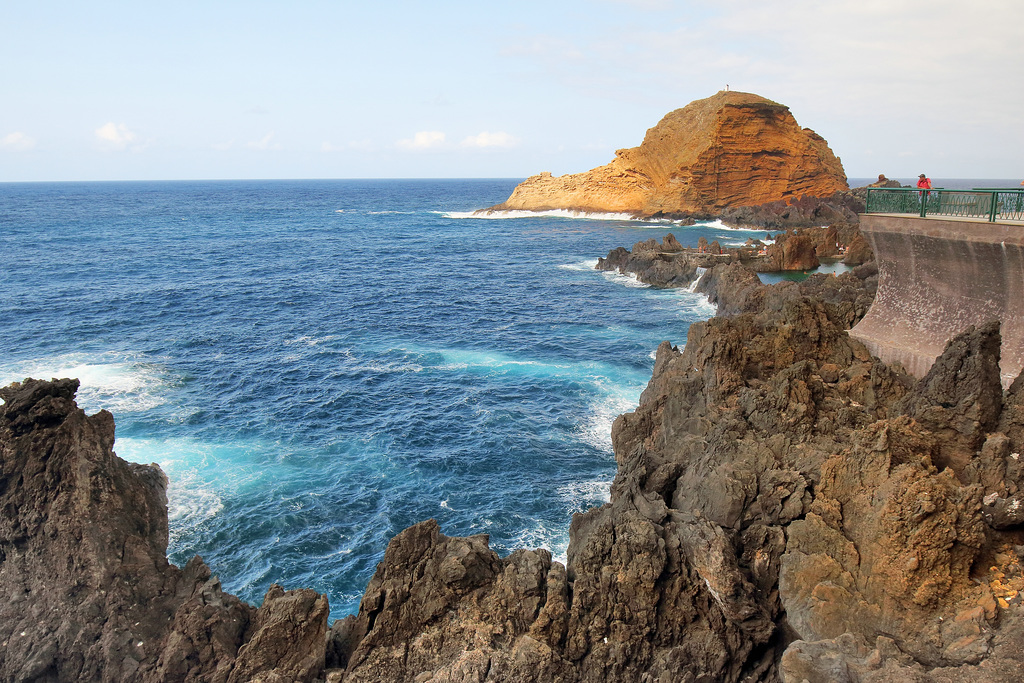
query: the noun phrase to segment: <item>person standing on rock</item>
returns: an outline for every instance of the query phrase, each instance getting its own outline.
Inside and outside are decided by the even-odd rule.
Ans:
[[[931,180],[924,174],[920,174],[919,178],[917,182],[917,188],[927,190],[933,189],[932,188]],[[924,193],[925,197],[928,193]]]

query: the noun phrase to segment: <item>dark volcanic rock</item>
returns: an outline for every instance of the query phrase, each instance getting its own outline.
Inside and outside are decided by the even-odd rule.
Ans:
[[[935,467],[943,446],[934,431],[900,411],[926,415],[936,406],[980,403],[977,423],[992,428],[990,329],[955,339],[934,378],[916,388],[911,378],[873,358],[844,332],[866,309],[878,272],[868,266],[849,274],[766,288],[739,263],[710,270],[707,281],[724,308],[737,314],[691,325],[685,351],[663,343],[638,410],[619,417],[612,430],[618,469],[609,504],[573,517],[567,570],[543,557],[529,584],[527,607],[510,620],[507,611],[518,605],[501,581],[523,575],[469,540],[446,539],[432,526],[411,529],[395,540],[369,589],[357,623],[367,632],[348,670],[364,681],[378,668],[397,680],[440,681],[484,679],[497,681],[712,680],[719,681],[1002,680],[1022,662],[1019,607],[1008,601],[1024,583],[1014,550],[1013,520],[982,509],[983,479],[996,497],[1018,491],[1007,468],[1019,443],[1009,436],[990,435],[962,480]],[[470,557],[476,579],[456,588],[438,585],[441,567]],[[475,634],[469,650],[457,648],[468,630]]]
[[[1024,664],[1024,543],[1024,376],[1002,394],[998,366],[998,327],[990,324],[957,336],[920,383],[873,357],[845,332],[866,311],[878,282],[871,263],[849,273],[766,287],[742,262],[710,267],[701,284],[725,315],[691,325],[683,350],[663,341],[637,410],[617,417],[611,433],[618,467],[608,504],[573,516],[566,567],[544,550],[519,550],[502,559],[489,548],[487,537],[447,538],[433,520],[412,526],[393,538],[355,614],[326,630],[327,600],[311,591],[270,590],[259,611],[225,593],[198,557],[181,570],[166,563],[165,481],[157,468],[125,463],[112,454],[113,420],[106,412],[88,418],[73,403],[76,380],[30,381],[0,390],[0,502],[1,678],[5,680],[302,681],[518,682],[679,681],[970,681],[974,683],[1017,680]],[[642,243],[619,256],[661,259],[666,245]]]
[[[12,681],[159,681],[310,680],[322,670],[327,600],[295,601],[306,592],[281,594],[277,588],[259,611],[220,590],[220,585],[198,557],[182,571],[166,561],[168,534],[164,475],[157,467],[127,463],[113,455],[114,421],[106,410],[88,418],[74,403],[78,380],[49,381],[27,380],[0,390],[0,455],[3,464],[0,473],[0,639],[0,679]],[[279,640],[276,651],[268,645]]]
[[[843,223],[858,224],[857,214],[862,213],[865,207],[864,199],[849,192],[841,192],[826,198],[812,197],[802,197],[796,200],[772,202],[755,206],[738,207],[724,210],[719,217],[727,224],[763,228],[773,230],[783,230],[791,228],[819,226],[835,223]]]
[[[702,253],[684,249],[670,232],[660,244],[653,239],[634,244],[632,251],[619,247],[610,251],[606,257],[599,259],[595,269],[635,275],[638,280],[656,287],[687,287],[699,277],[700,269],[706,269],[729,259],[709,253]],[[747,252],[754,253],[751,248]]]
[[[768,256],[771,261],[773,271],[812,270],[820,265],[815,243],[808,235],[791,232],[776,236],[776,242],[768,247]]]

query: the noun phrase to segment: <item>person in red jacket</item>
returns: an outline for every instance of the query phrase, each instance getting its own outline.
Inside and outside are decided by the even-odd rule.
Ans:
[[[930,190],[932,187],[931,180],[924,174],[920,174],[919,178],[917,182],[917,188],[924,190]],[[922,198],[926,197],[930,194],[927,191],[919,193]]]

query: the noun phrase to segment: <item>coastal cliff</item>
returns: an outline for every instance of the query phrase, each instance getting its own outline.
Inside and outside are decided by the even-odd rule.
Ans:
[[[113,455],[113,418],[105,411],[89,417],[73,404],[77,380],[27,381],[1,390],[0,423],[0,592],[0,679],[24,681],[90,680],[199,681],[793,681],[1017,681],[1024,661],[1022,610],[1024,379],[1003,391],[999,381],[999,325],[970,329],[952,340],[927,377],[919,382],[873,357],[845,331],[865,314],[878,279],[870,263],[840,276],[766,286],[742,263],[714,264],[699,284],[719,307],[720,316],[691,326],[684,349],[663,342],[638,409],[617,418],[612,432],[617,468],[609,503],[573,517],[567,565],[554,561],[546,550],[519,550],[503,558],[488,548],[488,537],[448,538],[433,520],[414,525],[392,539],[357,612],[326,629],[326,597],[272,587],[259,610],[225,593],[198,557],[181,570],[167,562],[166,481],[157,467],[127,464]]]
[[[754,94],[723,90],[712,97],[696,101],[670,113],[648,131],[640,147],[618,150],[613,162],[586,172],[556,177],[547,172],[531,177],[516,187],[509,199],[485,211],[520,210],[538,211],[560,209],[576,211],[626,213],[642,216],[673,214],[716,215],[729,208],[751,206],[780,201],[789,203],[804,196],[826,197],[848,189],[842,164],[820,135],[799,126],[787,107]]]
[[[7,681],[201,681],[234,682],[315,680],[323,670],[328,611],[326,598],[310,590],[285,591],[272,585],[259,610],[222,591],[219,581],[197,556],[181,570],[167,561],[168,525],[165,475],[157,467],[127,463],[113,454],[114,419],[106,410],[88,417],[74,402],[78,379],[29,380],[0,390],[0,510],[0,679]]]

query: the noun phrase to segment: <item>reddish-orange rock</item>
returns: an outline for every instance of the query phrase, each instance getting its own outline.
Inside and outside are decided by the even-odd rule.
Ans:
[[[848,189],[844,168],[820,135],[799,126],[787,107],[751,93],[722,91],[711,97],[696,101],[670,113],[648,131],[640,147],[618,150],[612,162],[584,173],[556,177],[547,172],[527,179],[515,189],[507,201],[488,210],[541,210],[562,209],[592,212],[622,212],[645,216],[660,213],[716,213],[729,207],[748,206],[808,196],[824,197]]]

